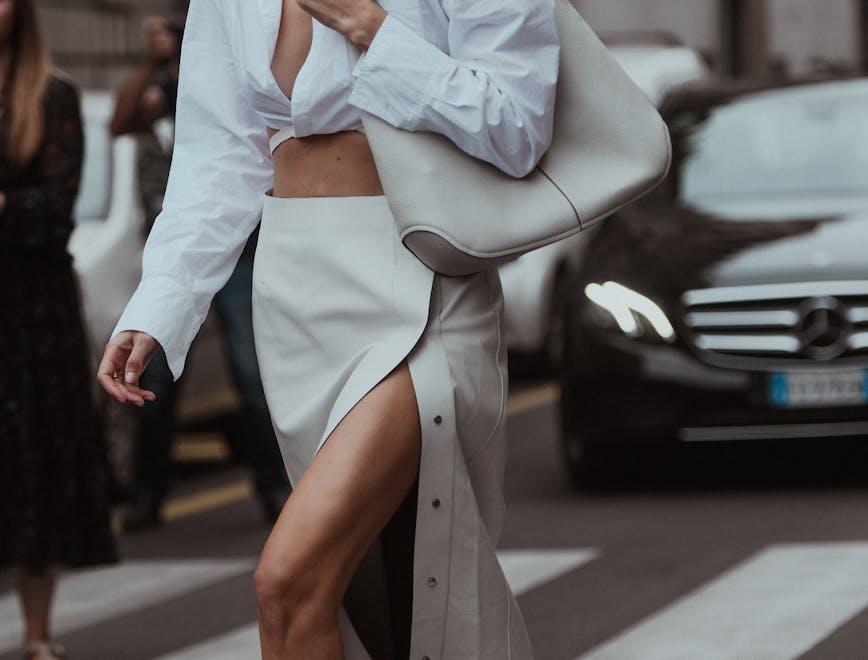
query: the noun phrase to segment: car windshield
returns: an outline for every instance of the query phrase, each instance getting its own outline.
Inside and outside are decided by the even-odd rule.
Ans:
[[[680,170],[680,195],[684,203],[705,210],[717,210],[728,205],[799,204],[819,214],[831,212],[843,205],[868,207],[868,85],[861,82],[825,84],[760,93],[715,108],[705,117],[692,119],[688,113],[678,118],[686,154]]]
[[[84,119],[85,150],[82,177],[79,193],[74,210],[74,217],[79,221],[101,220],[107,217],[111,194],[112,164],[112,141],[105,122],[97,119]]]

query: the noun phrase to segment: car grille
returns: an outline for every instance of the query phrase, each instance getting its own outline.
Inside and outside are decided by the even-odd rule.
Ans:
[[[805,365],[819,361],[863,362],[868,355],[868,280],[753,285],[693,290],[685,293],[682,299],[684,307],[683,324],[690,343],[706,361],[726,366],[774,369],[785,363]]]

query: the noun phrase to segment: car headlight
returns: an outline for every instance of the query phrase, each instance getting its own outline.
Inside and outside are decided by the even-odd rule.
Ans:
[[[606,311],[624,334],[634,338],[645,336],[650,330],[665,342],[674,342],[676,338],[675,330],[660,306],[649,298],[616,282],[609,281],[602,284],[592,283],[587,285],[585,289],[586,296],[601,309]]]

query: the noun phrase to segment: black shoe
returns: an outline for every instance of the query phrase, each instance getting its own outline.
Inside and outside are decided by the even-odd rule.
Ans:
[[[161,512],[162,501],[153,499],[139,500],[132,504],[128,512],[123,521],[123,531],[126,533],[134,533],[158,527],[163,523]]]
[[[287,487],[287,489],[278,489],[266,492],[259,492],[258,497],[264,519],[269,526],[273,526],[276,522],[289,495],[290,491]]]

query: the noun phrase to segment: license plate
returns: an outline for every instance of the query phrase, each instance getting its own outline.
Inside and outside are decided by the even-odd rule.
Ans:
[[[868,370],[839,371],[810,371],[776,372],[771,374],[769,380],[769,396],[772,406],[778,408],[816,408],[859,405],[868,404]]]

